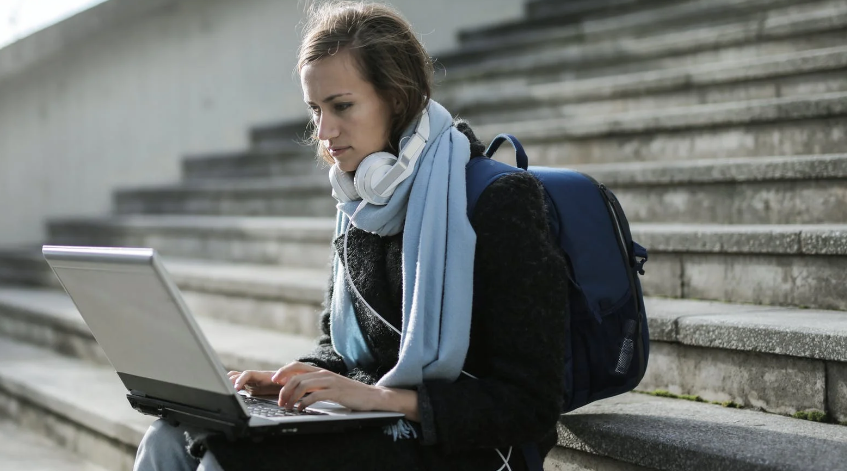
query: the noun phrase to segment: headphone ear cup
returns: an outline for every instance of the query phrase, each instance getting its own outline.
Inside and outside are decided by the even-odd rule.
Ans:
[[[332,188],[332,194],[335,199],[343,203],[347,203],[361,199],[355,188],[354,179],[350,174],[339,169],[337,163],[330,168],[329,177]]]
[[[376,205],[386,205],[391,195],[381,196],[376,193],[374,187],[391,168],[397,162],[397,157],[390,153],[386,152],[376,152],[366,157],[359,165],[355,173],[354,180],[355,191],[361,198],[369,203]]]

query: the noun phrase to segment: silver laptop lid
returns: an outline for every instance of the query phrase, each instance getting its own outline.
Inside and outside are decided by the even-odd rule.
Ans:
[[[234,390],[226,377],[224,368],[195,321],[159,259],[154,249],[134,248],[44,246],[42,252],[80,312],[96,340],[117,372],[221,394],[234,395]]]

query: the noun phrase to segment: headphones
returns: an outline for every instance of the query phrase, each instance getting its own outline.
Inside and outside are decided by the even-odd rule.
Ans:
[[[424,109],[415,131],[401,151],[399,157],[387,152],[378,152],[368,155],[359,165],[354,173],[346,172],[339,169],[337,163],[332,166],[329,173],[329,178],[333,189],[332,194],[338,201],[344,203],[356,201],[361,199],[374,205],[383,205],[387,204],[396,187],[413,173],[417,161],[426,145],[430,132],[430,125],[428,111]]]

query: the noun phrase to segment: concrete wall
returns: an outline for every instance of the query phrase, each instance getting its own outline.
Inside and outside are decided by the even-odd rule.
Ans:
[[[176,182],[179,177],[179,161],[186,155],[246,148],[249,126],[306,116],[298,79],[293,71],[304,2],[291,0],[111,0],[0,50],[0,245],[42,243],[45,218],[107,215],[113,188]],[[517,18],[522,14],[522,0],[395,0],[391,2],[413,23],[431,54],[455,47],[457,30]]]

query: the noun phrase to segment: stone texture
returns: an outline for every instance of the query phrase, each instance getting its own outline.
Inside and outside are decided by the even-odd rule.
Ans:
[[[843,363],[827,362],[827,411],[832,417],[840,422],[847,422],[847,364]]]
[[[328,268],[332,251],[330,246],[335,222],[329,218],[286,218],[195,216],[163,216],[128,216],[105,219],[54,221],[49,225],[49,243],[60,245],[94,245],[152,247],[165,256],[275,265],[289,267]]]
[[[847,208],[843,203],[847,198],[847,185],[838,180],[818,181],[776,181],[749,183],[717,183],[694,185],[623,187],[607,184],[614,192],[627,212],[629,222],[676,223],[773,224],[813,224],[842,222],[847,220]]]
[[[601,456],[562,447],[554,447],[547,456],[544,463],[544,471],[648,471],[654,468],[647,468],[623,462],[618,461]]]
[[[6,421],[0,421],[0,468],[11,470],[50,471],[105,471],[105,469],[86,461],[79,456],[69,451],[58,448],[43,437],[24,430]]]
[[[569,166],[569,165],[626,162],[671,161],[736,157],[750,157],[784,155],[839,154],[847,147],[847,119],[835,117],[794,121],[776,121],[768,123],[729,126],[723,125],[714,128],[671,131],[653,129],[646,133],[629,134],[610,131],[608,136],[578,138],[565,135],[570,126],[566,123],[555,133],[546,135],[552,140],[559,139],[551,143],[529,142],[524,145],[527,154],[532,156],[532,165]],[[480,139],[491,139],[494,135],[484,134],[504,130],[503,124],[486,130],[480,130]],[[521,137],[520,133],[508,126],[509,131]]]
[[[319,321],[320,306],[317,302],[312,304],[289,302],[282,302],[277,300],[225,295],[212,292],[201,292],[183,291],[182,295],[186,303],[192,311],[208,317],[233,323],[245,323],[251,326],[256,327],[273,329],[277,331],[309,338],[316,338],[320,334]]]
[[[733,48],[742,49],[754,40],[778,40],[793,36],[807,37],[839,29],[847,22],[847,14],[836,2],[830,9],[818,5],[786,11],[768,11],[765,18],[760,17],[748,18],[733,23],[689,28],[673,31],[661,30],[657,33],[625,37],[604,38],[587,44],[567,44],[563,46],[553,43],[533,45],[531,49],[519,51],[521,55],[513,54],[475,61],[452,72],[452,80],[461,81],[488,76],[529,74],[533,72],[543,72],[552,69],[580,69],[617,62],[633,62],[673,56],[675,64],[704,62],[687,58],[701,51],[709,52],[719,50],[725,54]],[[733,51],[735,55],[747,54],[746,59],[756,58],[748,46],[747,51]],[[803,41],[795,39],[794,44],[799,45]],[[836,42],[832,46],[844,45]]]
[[[596,453],[629,463],[666,470],[810,470],[840,470],[847,459],[847,428],[794,419],[782,416],[684,401],[658,398],[634,394],[628,394],[590,404],[565,416],[560,421],[560,444],[568,448]]]
[[[833,360],[847,363],[847,314],[839,311],[823,311],[792,309],[774,309],[736,313],[724,313],[678,319],[678,341],[688,345],[767,353],[822,360]]]
[[[111,368],[91,365],[60,357],[53,353],[4,339],[0,340],[0,412],[24,428],[45,436],[55,443],[76,453],[90,458],[107,469],[130,470],[136,446],[152,419],[133,410],[126,401],[124,388],[117,376]]]
[[[315,158],[314,151],[308,148],[304,148],[299,152],[265,152],[251,151],[211,155],[201,155],[189,156],[182,161],[182,174],[185,181],[195,181],[209,179],[255,178],[272,178],[287,177],[293,175],[323,175],[326,171],[322,164]]]
[[[826,410],[826,378],[824,362],[776,355],[725,350],[718,348],[704,348],[661,342],[652,342],[647,373],[637,388],[642,391],[667,390],[675,394],[687,394],[698,395],[709,401],[732,401],[745,407],[758,408],[775,413],[788,414],[807,409]]]
[[[682,298],[684,294],[682,282],[683,278],[683,265],[681,261],[681,257],[671,254],[656,254],[651,251],[649,260],[645,268],[645,276],[641,277],[641,282],[644,294],[647,296],[656,296],[665,297]]]
[[[618,134],[630,134],[720,126],[746,125],[784,120],[827,118],[847,114],[847,92],[837,92],[807,97],[795,97],[745,101],[668,109],[651,113],[634,112],[595,117],[578,118],[569,120],[541,120],[512,123],[510,131],[529,143],[545,140],[581,139]],[[491,136],[497,132],[492,126],[503,127],[499,124],[475,127],[482,136]]]
[[[847,310],[847,299],[844,295],[844,287],[847,282],[847,257],[839,256],[813,257],[791,256],[743,255],[705,255],[693,254],[683,256],[684,284],[683,297],[698,299],[711,299],[733,302],[778,305],[789,305],[823,309]]]
[[[70,298],[63,292],[59,290],[0,287],[0,332],[14,339],[41,346],[60,353],[106,366],[111,366]],[[207,317],[195,316],[196,321],[226,367],[237,369],[275,369],[314,349],[318,321],[313,314],[309,319],[311,326],[285,325],[283,331],[309,331],[314,335],[300,336],[266,329],[255,324],[262,324],[262,317],[253,320],[242,316],[250,310],[241,310],[238,323],[223,322]]]
[[[822,179],[840,180],[847,177],[847,154],[829,154],[825,155],[744,158],[708,159],[689,161],[683,159],[667,162],[638,162],[576,166],[575,169],[590,174],[597,179],[615,189],[620,188],[666,185],[676,185],[730,183],[799,181]]]
[[[842,56],[830,61],[807,62],[805,67],[800,64],[792,68],[763,65],[760,73],[773,75],[751,81],[743,74],[756,66],[734,61],[716,66],[726,75],[710,74],[721,79],[713,83],[702,83],[694,78],[703,67],[698,65],[692,67],[627,74],[617,76],[559,81],[537,85],[516,81],[513,88],[503,90],[502,81],[490,81],[456,84],[446,89],[440,89],[438,97],[474,124],[503,123],[544,119],[566,119],[573,121],[581,118],[622,113],[642,113],[660,110],[670,110],[709,104],[723,104],[744,101],[806,96],[847,91],[847,83],[842,70],[828,71],[842,67],[841,62],[847,62],[847,53],[841,48],[833,48]],[[779,55],[775,58],[765,57],[770,61],[791,61],[796,55]],[[816,50],[802,52],[797,55],[821,54]]]
[[[773,311],[778,308],[763,306],[749,305],[679,299],[649,298],[645,299],[645,307],[648,318],[648,324],[651,341],[674,342],[679,341],[678,328],[678,321],[691,317],[698,318],[703,317],[707,318],[714,315],[723,315],[733,317],[752,312]]]

